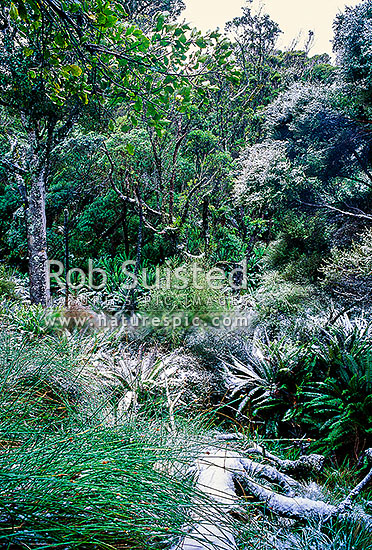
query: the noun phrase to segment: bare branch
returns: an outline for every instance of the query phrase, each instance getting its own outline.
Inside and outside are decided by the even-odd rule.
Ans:
[[[325,203],[319,204],[308,203],[300,200],[297,203],[307,206],[315,208],[326,209],[340,213],[340,214],[360,219],[364,219],[370,221],[372,221],[372,216],[369,215],[365,213],[364,212],[359,214],[342,210],[338,208]]]

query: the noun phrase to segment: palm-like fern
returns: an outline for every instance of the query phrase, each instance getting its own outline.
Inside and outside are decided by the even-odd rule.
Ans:
[[[372,444],[372,343],[369,327],[352,327],[349,323],[330,332],[326,332],[326,340],[318,346],[316,353],[319,364],[324,369],[325,380],[311,384],[303,394],[305,402],[304,409],[305,415],[304,420],[310,425],[315,423],[326,443],[333,449],[344,449],[352,445],[355,456],[367,446]]]
[[[238,412],[242,412],[249,403],[254,414],[277,413],[281,416],[285,415],[289,417],[296,402],[295,394],[297,390],[297,384],[302,383],[302,378],[306,377],[306,373],[308,369],[307,360],[306,346],[291,346],[283,340],[271,342],[267,339],[267,343],[260,343],[253,347],[251,353],[247,353],[248,360],[244,363],[236,358],[229,363],[224,363],[224,377],[232,397],[239,397]],[[296,370],[301,370],[301,382],[296,381]]]

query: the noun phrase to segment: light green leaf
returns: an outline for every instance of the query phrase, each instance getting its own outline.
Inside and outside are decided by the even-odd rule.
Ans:
[[[10,10],[9,12],[10,16],[13,20],[17,19],[19,14],[18,15],[18,10],[14,3],[12,2],[10,6]]]
[[[72,64],[74,65],[69,65],[68,67],[70,71],[73,75],[73,76],[78,77],[82,74],[82,70],[78,65]]]
[[[133,156],[135,152],[135,148],[133,144],[129,143],[126,145],[126,149],[129,155]]]
[[[156,31],[158,32],[162,29],[164,25],[165,19],[164,15],[160,15],[158,18],[157,22]]]

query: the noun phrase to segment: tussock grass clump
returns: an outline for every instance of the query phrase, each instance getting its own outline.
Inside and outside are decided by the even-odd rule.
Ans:
[[[33,426],[49,430],[56,428],[66,421],[70,422],[79,415],[79,406],[83,400],[87,400],[91,392],[88,380],[84,371],[84,364],[79,362],[79,357],[74,354],[73,348],[67,340],[45,337],[30,341],[27,334],[16,335],[4,332],[0,336],[0,376],[1,380],[0,393],[0,429],[7,429],[12,425],[16,430],[21,425]]]
[[[131,548],[135,549],[168,548],[180,535],[193,507],[201,505],[205,496],[199,495],[193,486],[189,470],[206,442],[199,423],[195,418],[192,424],[172,421],[153,407],[130,411],[117,422],[113,421],[111,395],[98,393],[97,381],[88,377],[72,339],[44,337],[32,341],[27,336],[2,333],[0,350],[0,548]]]
[[[10,276],[5,267],[0,265],[0,298],[14,299],[16,296],[15,292],[16,284],[12,281]]]
[[[41,548],[108,548],[160,548],[180,533],[195,494],[190,480],[186,481],[181,475],[175,475],[174,468],[177,463],[180,470],[192,460],[195,452],[188,445],[182,446],[171,440],[158,422],[139,418],[115,428],[99,427],[79,432],[68,432],[49,436],[28,432],[27,437],[19,447],[9,446],[0,450],[0,465],[2,481],[0,491],[0,546],[10,544],[21,547],[25,544]]]
[[[256,517],[252,519],[247,529],[242,538],[244,542],[242,547],[245,550],[253,549],[262,550],[372,550],[372,536],[355,521],[330,521],[326,526],[315,523],[302,526],[293,526],[290,522],[283,520],[276,521],[272,519]]]
[[[314,289],[310,284],[303,285],[285,280],[279,272],[274,270],[268,272],[261,277],[260,285],[254,294],[254,303],[261,319],[266,319],[272,316],[283,314],[292,315],[300,314],[304,309],[305,306],[310,304],[314,294]]]

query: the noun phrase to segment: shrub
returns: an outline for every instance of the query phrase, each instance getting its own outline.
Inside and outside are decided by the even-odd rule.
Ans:
[[[330,259],[325,262],[322,270],[324,274],[325,278],[324,282],[326,286],[346,297],[353,299],[357,299],[372,300],[372,294],[372,229],[368,229],[365,233],[361,235],[360,240],[354,242],[350,249],[333,248]]]
[[[295,529],[289,525],[283,525],[283,521],[275,522],[255,516],[247,524],[244,539],[247,543],[244,550],[254,547],[263,550],[372,550],[372,536],[368,529],[363,527],[359,521],[351,520],[338,521],[330,520],[324,523],[320,522],[311,522],[301,526],[296,525]]]
[[[308,281],[314,282],[317,277],[319,268],[322,262],[322,254],[318,251],[310,251],[304,252],[298,242],[292,240],[286,235],[282,235],[276,240],[271,242],[265,252],[262,262],[263,266],[270,269],[277,269],[285,280],[291,281],[297,283]]]
[[[209,286],[206,275],[210,268],[205,264],[188,262],[180,265],[174,260],[168,262],[159,269],[159,275],[156,288],[139,302],[140,314],[149,321],[148,326],[151,327],[153,319],[157,320],[158,329],[155,333],[159,336],[178,343],[191,327],[207,327],[215,318],[219,318],[232,307],[227,293],[217,288],[212,287],[221,284],[228,284],[224,280]],[[193,272],[194,266],[199,270]],[[182,271],[176,272],[177,268]],[[153,329],[149,328],[150,334]]]
[[[277,271],[272,270],[266,273],[262,276],[260,285],[253,295],[256,308],[262,318],[280,314],[298,314],[309,303],[314,291],[312,285],[302,285],[285,280],[283,276]]]
[[[287,155],[286,145],[280,141],[268,140],[248,148],[242,152],[240,159],[241,172],[235,184],[234,191],[237,202],[250,208],[252,212],[261,213],[265,211],[271,212],[276,211],[288,201],[288,193],[297,187],[303,185],[304,175],[301,169],[293,166]]]

